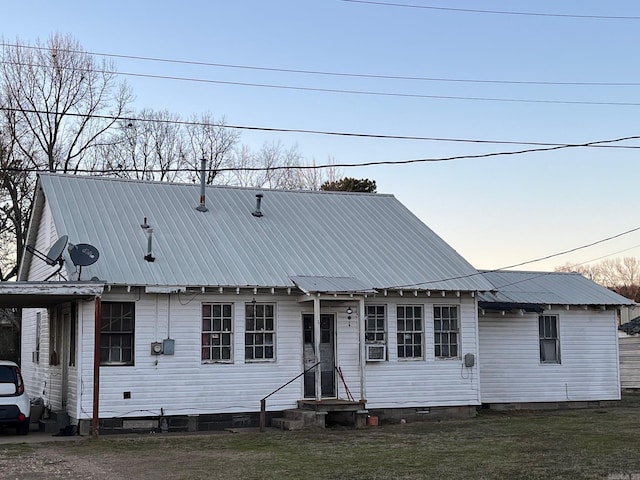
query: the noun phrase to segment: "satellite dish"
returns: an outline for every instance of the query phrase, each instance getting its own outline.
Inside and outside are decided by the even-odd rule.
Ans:
[[[26,246],[27,251],[28,251],[47,263],[48,265],[53,266],[57,264],[62,265],[63,261],[62,254],[66,246],[68,241],[68,235],[63,235],[53,244],[46,255],[29,245]]]
[[[72,261],[76,266],[88,266],[93,264],[97,261],[99,257],[99,253],[96,247],[89,244],[77,244],[69,247],[69,254]]]
[[[46,256],[48,257],[47,263],[52,266],[62,260],[62,254],[66,246],[68,241],[68,235],[63,235],[53,244]]]

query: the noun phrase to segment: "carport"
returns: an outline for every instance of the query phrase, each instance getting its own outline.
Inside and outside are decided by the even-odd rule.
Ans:
[[[98,429],[99,396],[100,336],[101,304],[101,296],[104,290],[104,284],[97,282],[0,282],[0,308],[41,308],[52,309],[60,305],[81,300],[93,300],[95,307],[95,339],[93,381],[93,401],[92,434],[97,437]]]

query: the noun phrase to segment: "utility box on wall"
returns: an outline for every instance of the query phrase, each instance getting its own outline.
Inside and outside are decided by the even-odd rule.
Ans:
[[[173,339],[168,338],[163,340],[162,344],[163,348],[163,354],[166,355],[174,355],[175,345],[175,340]]]

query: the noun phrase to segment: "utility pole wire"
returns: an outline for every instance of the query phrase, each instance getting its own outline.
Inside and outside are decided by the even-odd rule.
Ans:
[[[455,12],[470,13],[476,13],[500,15],[530,16],[543,17],[577,18],[582,19],[617,20],[640,20],[640,16],[619,16],[597,15],[575,14],[562,14],[512,11],[490,10],[472,9],[443,7],[408,4],[403,4],[377,1],[367,0],[340,0],[344,2],[364,4],[380,6],[386,6],[408,8],[423,9]]]
[[[423,282],[404,285],[389,286],[384,288],[390,289],[409,288],[435,283],[438,283],[452,280],[456,280],[468,278],[489,273],[502,271],[542,261],[591,247],[635,232],[640,231],[640,226],[628,230],[599,240],[583,245],[566,250],[530,260],[494,269],[476,272],[471,274]]]
[[[312,170],[328,168],[348,168],[372,166],[397,165],[424,163],[430,163],[469,159],[477,159],[540,152],[545,152],[570,148],[590,147],[599,144],[623,141],[640,138],[640,136],[633,136],[616,139],[595,141],[579,144],[570,144],[518,150],[519,151],[496,152],[481,154],[474,154],[445,157],[402,160],[375,161],[358,163],[341,163],[292,166],[246,167],[218,167],[212,170],[217,172],[256,171],[299,170]],[[108,169],[104,170],[88,169],[74,169],[78,173],[91,173],[114,174],[121,172],[143,172],[154,173],[187,171],[187,169],[176,169]],[[7,171],[26,171],[39,172],[39,169],[6,168]],[[194,172],[201,172],[199,168],[194,168]]]
[[[66,112],[67,116],[85,117],[101,119],[122,121],[131,123],[136,122],[155,122],[159,123],[189,126],[209,126],[242,130],[287,133],[295,133],[359,138],[410,140],[483,144],[496,144],[525,146],[527,145],[549,147],[561,147],[565,148],[574,147],[635,149],[640,149],[640,146],[628,145],[611,145],[620,142],[640,139],[640,135],[583,143],[557,143],[496,140],[448,138],[444,137],[409,136],[332,131],[270,127],[247,126],[230,124],[178,120],[143,118],[129,116],[123,117],[116,117],[107,115],[85,114]],[[0,106],[0,110],[14,112],[40,114],[47,115],[52,114],[56,115],[60,112],[35,109],[23,109]]]
[[[103,70],[104,73],[139,78],[146,78],[210,84],[272,89],[355,95],[391,97],[419,99],[448,100],[494,102],[509,103],[549,104],[572,105],[603,106],[614,106],[635,107],[640,106],[640,102],[623,102],[580,100],[560,100],[490,97],[482,97],[455,95],[444,95],[409,93],[342,89],[334,88],[308,87],[279,84],[229,81],[179,76]],[[35,64],[27,64],[19,62],[10,62],[0,61],[4,63],[32,67],[44,66]]]
[[[165,63],[185,65],[248,70],[326,76],[411,81],[440,82],[465,83],[494,84],[530,85],[555,86],[607,86],[635,87],[640,86],[640,82],[602,82],[568,81],[519,80],[458,78],[413,76],[403,75],[377,74],[369,74],[353,72],[345,72],[269,67],[208,62],[122,54],[77,50],[63,50],[70,53],[80,53],[103,57],[116,58],[130,60],[138,60],[150,62]],[[2,47],[21,48],[40,50],[51,50],[51,47],[35,46],[21,44],[1,43]]]

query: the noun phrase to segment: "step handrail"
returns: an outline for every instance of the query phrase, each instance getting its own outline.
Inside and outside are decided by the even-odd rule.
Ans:
[[[290,380],[273,391],[264,397],[260,401],[260,432],[264,432],[266,424],[266,401],[268,398],[284,388],[293,382],[297,379],[318,366],[322,362],[319,361],[313,365],[294,377]]]

